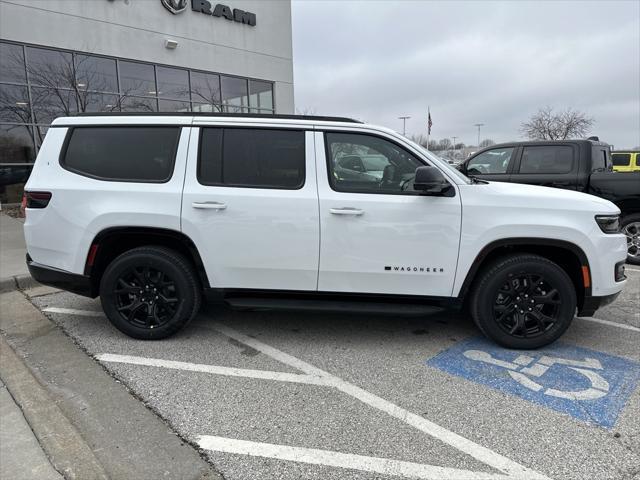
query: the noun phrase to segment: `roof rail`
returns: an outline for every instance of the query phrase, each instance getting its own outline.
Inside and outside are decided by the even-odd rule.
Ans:
[[[206,117],[248,118],[269,119],[283,119],[300,120],[323,121],[354,123],[363,123],[361,121],[345,117],[320,116],[308,115],[269,114],[247,113],[200,112],[84,112],[76,114],[76,116],[85,117],[108,116],[183,116]]]

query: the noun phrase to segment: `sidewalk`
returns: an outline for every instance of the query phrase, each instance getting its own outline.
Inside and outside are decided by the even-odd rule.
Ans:
[[[23,232],[23,219],[12,218],[4,213],[0,212],[0,280],[4,280],[16,276],[28,275],[28,270],[25,261],[26,250]]]
[[[21,410],[9,393],[4,383],[0,379],[0,478],[16,480],[62,480],[62,476],[54,469],[44,453],[33,432],[25,419]]]

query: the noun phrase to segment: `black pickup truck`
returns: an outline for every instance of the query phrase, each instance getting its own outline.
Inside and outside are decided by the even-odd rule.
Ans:
[[[611,154],[609,145],[596,139],[579,140],[517,142],[498,144],[479,151],[462,163],[457,167],[465,174],[487,180],[531,184],[575,190],[604,198],[616,204],[621,210],[621,229],[627,236],[628,248],[628,262],[640,266],[640,172],[613,172]]]

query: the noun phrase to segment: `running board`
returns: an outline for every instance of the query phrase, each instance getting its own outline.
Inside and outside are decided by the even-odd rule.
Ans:
[[[386,315],[402,315],[419,316],[443,312],[443,307],[419,304],[391,303],[341,300],[261,298],[257,297],[228,297],[223,300],[234,308],[241,309],[295,310],[300,311],[333,312]]]

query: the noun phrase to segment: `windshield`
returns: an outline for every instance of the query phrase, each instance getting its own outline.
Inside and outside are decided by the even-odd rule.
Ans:
[[[426,154],[427,158],[435,164],[440,168],[448,173],[462,182],[468,184],[472,184],[471,180],[454,167],[447,162],[441,159],[420,145],[410,140],[405,137],[403,137],[405,141],[411,144],[413,147]]]

